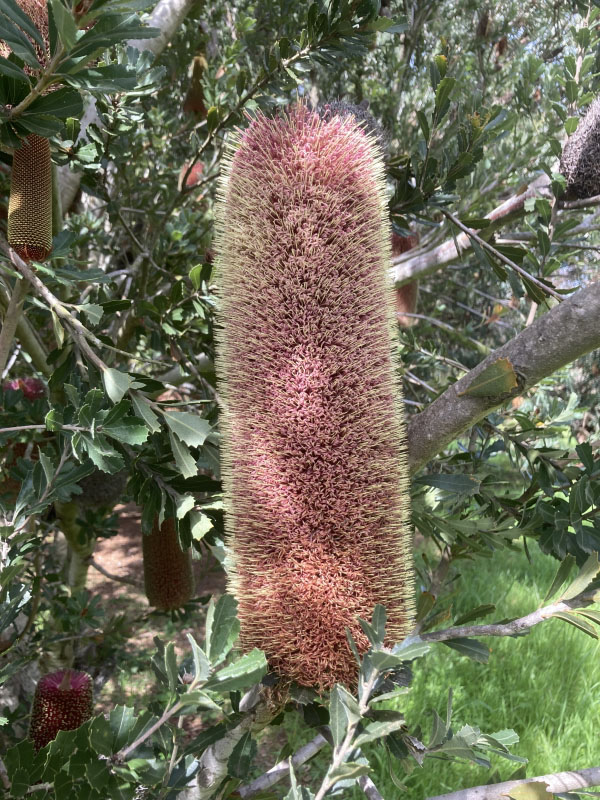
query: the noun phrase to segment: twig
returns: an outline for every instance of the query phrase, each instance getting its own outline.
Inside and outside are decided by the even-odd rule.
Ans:
[[[459,626],[438,631],[421,634],[422,639],[428,641],[437,641],[441,642],[463,637],[467,638],[481,636],[513,636],[524,632],[559,613],[587,606],[594,602],[598,590],[584,592],[573,598],[545,606],[525,616],[506,623],[495,623],[483,625],[467,626]]]
[[[440,208],[441,213],[445,216],[455,225],[483,248],[489,252],[520,275],[534,284],[544,292],[552,296],[556,299],[562,302],[564,298],[560,294],[514,262],[500,252],[488,242],[482,238],[450,212],[444,208]]]
[[[133,580],[115,575],[107,570],[90,556],[86,560],[88,564],[109,579],[122,584],[130,585],[138,589],[142,588],[140,584]]]
[[[369,776],[363,775],[358,778],[357,783],[363,792],[369,800],[384,800],[383,796],[379,792],[377,788]]]
[[[553,794],[572,791],[600,785],[600,767],[593,767],[584,769],[567,771],[519,780],[508,781],[500,783],[473,787],[427,798],[427,800],[495,800],[504,799],[512,789],[532,782],[547,784],[549,791]]]
[[[249,798],[261,792],[266,791],[281,780],[289,776],[289,757],[280,761],[265,773],[248,784],[238,787],[237,792],[242,798]],[[327,740],[320,734],[319,734],[302,747],[291,757],[292,765],[296,768],[307,762],[327,744]]]
[[[559,208],[567,210],[572,209],[578,209],[587,207],[600,205],[600,195],[594,195],[596,196],[569,201],[558,201]]]

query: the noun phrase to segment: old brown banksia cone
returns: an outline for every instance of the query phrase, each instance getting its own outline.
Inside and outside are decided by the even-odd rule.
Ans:
[[[337,682],[356,683],[357,667],[344,630],[349,628],[363,653],[369,647],[356,618],[370,618],[376,603],[387,607],[389,641],[401,640],[409,631],[414,610],[405,439],[394,342],[394,293],[388,281],[391,236],[387,214],[382,156],[376,136],[349,110],[312,110],[302,104],[271,120],[260,114],[239,137],[223,178],[217,221],[218,259],[221,299],[218,366],[221,380],[226,522],[231,559],[230,588],[238,600],[242,647],[264,649],[272,668],[286,679],[323,689]]]
[[[175,521],[171,518],[165,519],[161,526],[158,525],[158,517],[155,517],[153,529],[149,535],[144,535],[142,540],[145,590],[150,605],[162,610],[170,610],[181,607],[194,596],[194,584],[191,557],[189,549],[184,551],[180,548]]]

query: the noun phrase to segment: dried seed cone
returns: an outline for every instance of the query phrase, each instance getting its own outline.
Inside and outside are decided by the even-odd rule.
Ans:
[[[584,117],[579,121],[577,129],[568,139],[563,148],[560,165],[560,170],[567,182],[566,199],[583,198],[593,197],[600,194],[600,98],[596,98],[590,105]]]
[[[35,134],[30,134],[22,143],[19,149],[14,152],[8,215],[8,241],[12,248],[26,261],[33,260],[44,261],[52,250],[52,183],[50,146],[48,140]]]
[[[59,731],[75,730],[93,715],[93,694],[92,679],[87,673],[70,670],[59,670],[42,677],[36,687],[32,708],[29,738],[33,741],[35,749],[39,750],[55,738]]]
[[[238,600],[242,647],[264,649],[272,668],[288,679],[324,689],[338,682],[355,684],[358,668],[347,642],[344,628],[349,627],[363,652],[368,645],[356,617],[370,618],[376,603],[387,607],[389,641],[401,640],[410,630],[413,608],[413,587],[404,424],[394,356],[394,295],[387,276],[391,254],[382,157],[376,140],[351,113],[324,117],[300,104],[286,115],[271,120],[259,115],[240,137],[223,179],[217,218],[218,261],[221,300],[218,362],[223,402],[222,426],[227,529],[231,563],[230,588]]]
[[[181,607],[194,596],[194,582],[190,550],[182,551],[180,548],[174,519],[170,518],[165,520],[159,529],[157,516],[151,534],[143,536],[143,555],[145,591],[150,605],[165,611]]]

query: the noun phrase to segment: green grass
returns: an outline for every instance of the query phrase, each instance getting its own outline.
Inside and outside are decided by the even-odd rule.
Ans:
[[[431,731],[431,709],[435,709],[444,718],[449,687],[454,691],[453,729],[457,730],[464,724],[477,725],[485,734],[511,727],[519,734],[520,742],[512,748],[514,753],[530,760],[526,767],[528,776],[598,765],[600,758],[598,731],[600,700],[600,644],[561,620],[550,620],[533,628],[527,637],[486,639],[492,651],[487,665],[474,662],[439,644],[427,657],[415,662],[412,690],[401,706],[411,730],[420,725],[426,743]],[[484,621],[525,615],[540,606],[559,563],[541,553],[533,546],[531,566],[523,554],[507,551],[498,552],[491,561],[479,561],[461,566],[462,577],[454,612],[463,613],[483,603],[495,603],[498,609]],[[427,759],[422,768],[416,768],[410,776],[404,776],[397,763],[396,771],[409,789],[407,796],[414,800],[488,782],[491,772],[474,764]],[[385,754],[379,747],[370,752],[374,781],[386,800],[405,794],[391,782]],[[493,756],[492,770],[497,769],[494,780],[506,780],[519,765]],[[292,739],[305,741],[315,734],[297,726],[295,731],[288,729]],[[357,788],[343,796],[365,799]],[[315,771],[325,763],[324,759],[313,766]]]

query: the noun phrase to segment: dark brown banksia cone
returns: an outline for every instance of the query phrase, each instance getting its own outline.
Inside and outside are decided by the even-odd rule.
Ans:
[[[165,519],[161,527],[158,526],[158,518],[155,518],[152,533],[143,537],[143,555],[145,591],[150,605],[165,611],[180,608],[194,596],[194,582],[190,550],[182,551],[180,547],[174,518]]]
[[[413,586],[405,435],[396,361],[394,295],[387,276],[391,255],[383,161],[377,140],[351,112],[326,116],[301,106],[271,120],[260,114],[241,135],[225,169],[217,217],[217,239],[221,302],[218,358],[221,392],[226,521],[231,564],[230,589],[237,598],[243,649],[262,648],[274,670],[285,678],[322,689],[339,682],[355,684],[358,670],[344,629],[349,628],[363,653],[369,647],[356,618],[370,619],[376,603],[387,608],[389,641],[398,641],[410,631],[413,613]]]
[[[15,152],[13,158],[8,218],[8,242],[23,260],[44,261],[52,250],[52,170],[49,140],[31,133]]]
[[[70,670],[59,670],[42,677],[36,687],[32,708],[29,738],[33,741],[35,749],[39,750],[55,738],[59,731],[75,730],[93,715],[93,694],[92,679],[87,673]]]

